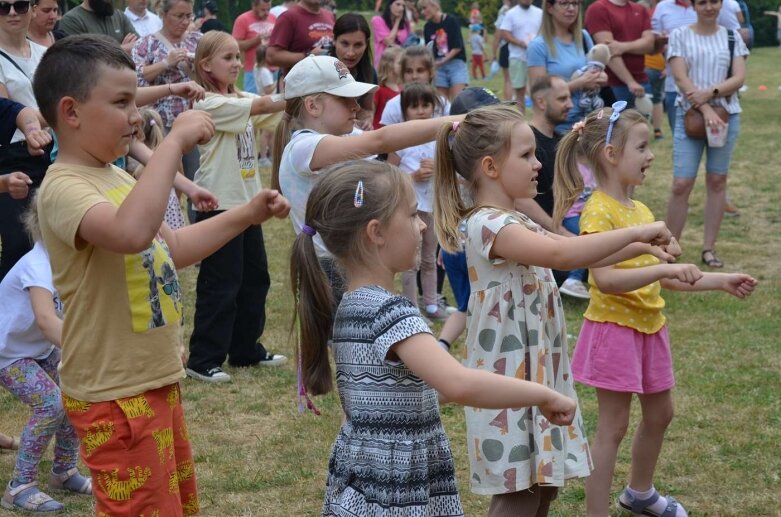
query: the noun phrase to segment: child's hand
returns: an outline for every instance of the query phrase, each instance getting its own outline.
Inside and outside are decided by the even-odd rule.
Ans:
[[[649,251],[649,253],[657,258],[664,263],[676,263],[676,257],[667,252],[663,246],[655,246],[651,245]]]
[[[52,136],[48,130],[40,129],[35,129],[25,133],[25,137],[27,144],[28,151],[31,156],[36,156],[43,155],[45,151],[44,148],[52,142]]]
[[[201,187],[196,186],[188,196],[193,205],[197,208],[198,211],[205,212],[215,210],[219,208],[219,203],[216,197],[209,191]]]
[[[574,400],[551,390],[552,394],[551,400],[547,403],[538,407],[543,414],[552,424],[561,426],[571,424],[574,418],[577,405]]]
[[[210,115],[204,111],[196,110],[187,110],[176,117],[175,121],[169,134],[166,138],[173,138],[180,144],[183,154],[187,153],[197,144],[206,144],[213,136],[215,131],[213,122]]]
[[[252,198],[248,204],[251,211],[251,224],[260,224],[271,217],[284,218],[288,215],[290,209],[290,205],[288,201],[279,191],[275,190],[264,189]]]
[[[14,199],[23,199],[28,195],[29,189],[29,185],[32,184],[32,180],[24,173],[19,171],[10,173],[5,177],[8,194]]]
[[[642,231],[642,238],[639,240],[658,246],[665,245],[669,243],[673,236],[663,221],[658,221],[653,223],[647,224],[640,227]]]
[[[670,242],[665,246],[663,248],[668,254],[673,256],[674,260],[668,262],[673,262],[682,254],[682,250],[679,244],[675,238],[671,236]]]
[[[413,178],[416,182],[422,182],[427,181],[431,178],[434,173],[434,162],[431,158],[426,158],[421,160],[419,169],[412,174]]]
[[[205,98],[205,89],[194,81],[175,83],[170,85],[172,91],[175,95],[188,98],[191,103]]]
[[[723,274],[724,280],[722,288],[724,291],[742,300],[751,294],[758,283],[757,280],[749,275],[740,273],[735,273],[733,274]]]
[[[685,283],[693,285],[703,277],[703,274],[698,267],[692,264],[669,264],[669,273],[668,278],[676,280]]]

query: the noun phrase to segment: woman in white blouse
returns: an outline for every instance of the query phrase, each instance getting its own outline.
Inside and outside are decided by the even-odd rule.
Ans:
[[[678,91],[673,147],[674,178],[668,206],[667,223],[674,236],[679,240],[686,222],[689,196],[695,183],[698,168],[704,151],[706,155],[706,199],[704,211],[704,239],[702,249],[702,262],[711,268],[722,268],[724,263],[716,257],[715,246],[724,212],[727,177],[733,151],[739,134],[741,109],[737,93],[745,79],[745,60],[748,50],[739,34],[719,26],[717,22],[723,0],[695,0],[693,4],[697,19],[696,23],[676,29],[669,37],[668,58]],[[707,139],[692,138],[686,134],[684,121],[687,110],[698,110],[702,115],[707,129],[726,131],[726,143],[721,147],[709,145]],[[716,112],[723,107],[728,115],[727,123],[723,121]],[[730,56],[730,44],[734,50]]]

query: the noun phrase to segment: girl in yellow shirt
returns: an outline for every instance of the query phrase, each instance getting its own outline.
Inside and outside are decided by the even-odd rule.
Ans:
[[[593,474],[586,480],[587,515],[609,515],[610,490],[618,448],[627,429],[633,393],[640,398],[642,417],[634,438],[630,482],[618,500],[622,507],[636,514],[667,517],[686,517],[686,510],[671,497],[661,497],[653,487],[652,479],[666,429],[674,415],[671,391],[675,383],[665,317],[661,312],[664,306],[661,288],[689,291],[723,290],[739,298],[749,296],[757,281],[746,274],[702,273],[695,265],[663,263],[649,253],[614,265],[590,269],[590,301],[572,360],[573,377],[579,382],[596,388],[599,410],[596,435],[592,441]],[[634,188],[641,185],[654,156],[649,147],[651,135],[645,118],[635,110],[625,110],[627,102],[619,101],[612,106],[591,114],[561,140],[556,156],[554,221],[557,225],[584,187],[577,166],[578,156],[586,157],[598,186],[583,209],[580,224],[581,234],[591,234],[653,222],[654,216],[645,205],[630,198]],[[680,249],[673,240],[666,250],[676,256]]]

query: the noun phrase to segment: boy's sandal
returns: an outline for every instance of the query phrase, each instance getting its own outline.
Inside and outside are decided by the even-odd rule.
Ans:
[[[17,437],[10,436],[0,433],[0,450],[18,450],[20,442]]]
[[[660,498],[660,494],[656,491],[648,499],[636,499],[625,490],[618,499],[619,507],[636,515],[642,515],[652,517],[676,517],[679,504],[672,496],[666,496],[667,505],[662,513],[655,513],[648,508],[655,503]]]
[[[723,268],[724,264],[716,255],[713,249],[702,250],[701,258],[703,263],[712,268]]]
[[[37,513],[51,513],[61,511],[65,506],[38,489],[37,482],[34,482],[20,485],[12,488],[9,483],[0,502],[0,506],[7,509],[19,509]]]
[[[63,491],[81,495],[93,495],[92,482],[91,478],[84,476],[79,473],[78,469],[74,467],[62,473],[57,473],[51,472],[48,485],[50,490]]]

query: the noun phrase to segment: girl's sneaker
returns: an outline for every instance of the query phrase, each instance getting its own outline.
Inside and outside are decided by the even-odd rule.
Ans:
[[[562,284],[559,289],[560,293],[576,298],[586,300],[590,299],[589,289],[583,282],[573,278],[567,278]]]
[[[78,470],[74,467],[62,473],[51,472],[48,485],[50,490],[66,492],[81,495],[92,495],[92,482],[91,478],[81,475]]]
[[[36,481],[12,487],[10,481],[0,502],[0,506],[7,509],[18,509],[35,513],[50,513],[57,512],[63,509],[64,505],[39,490]]]

